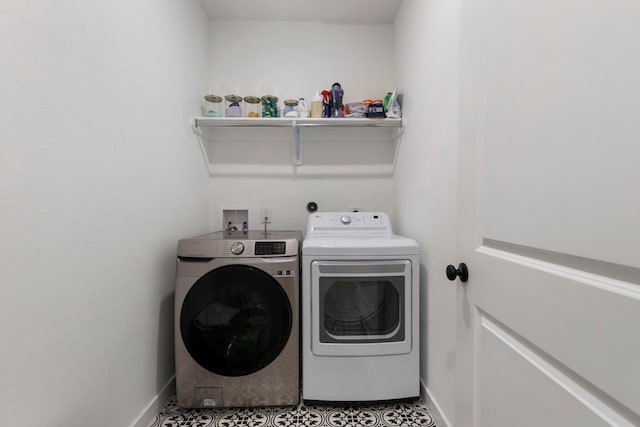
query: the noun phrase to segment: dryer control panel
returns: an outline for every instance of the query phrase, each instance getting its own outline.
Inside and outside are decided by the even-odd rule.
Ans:
[[[388,215],[382,212],[316,212],[309,215],[307,227],[307,233],[321,234],[322,233],[333,233],[338,232],[343,233],[347,233],[387,235],[393,234],[392,227]]]

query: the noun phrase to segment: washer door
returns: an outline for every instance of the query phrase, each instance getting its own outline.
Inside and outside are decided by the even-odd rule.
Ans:
[[[191,287],[184,300],[181,311],[180,322],[181,335],[187,350],[193,359],[208,371],[221,375],[234,377],[246,375],[259,371],[275,360],[285,347],[292,329],[292,312],[291,305],[284,290],[272,276],[257,268],[245,265],[228,265],[212,270],[202,277]]]

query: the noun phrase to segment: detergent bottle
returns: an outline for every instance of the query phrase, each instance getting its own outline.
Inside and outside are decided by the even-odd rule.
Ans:
[[[321,96],[319,92],[316,92],[316,93],[312,99],[311,104],[311,118],[322,118],[323,100],[322,94]]]
[[[299,101],[297,108],[298,114],[300,118],[308,118],[309,116],[309,111],[304,98],[300,97],[298,101]]]

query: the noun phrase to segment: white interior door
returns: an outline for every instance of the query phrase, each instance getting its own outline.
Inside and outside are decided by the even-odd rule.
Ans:
[[[466,284],[458,283],[458,396],[455,421],[456,427],[601,426],[640,426],[640,163],[640,4],[635,0],[538,0],[534,1],[462,0],[461,103],[459,222],[459,258],[452,263],[466,262],[470,276]]]

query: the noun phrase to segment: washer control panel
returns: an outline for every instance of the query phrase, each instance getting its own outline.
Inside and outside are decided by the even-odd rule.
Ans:
[[[309,215],[307,227],[307,233],[317,233],[343,231],[362,232],[380,234],[392,234],[392,227],[388,215],[381,212],[316,212]]]
[[[262,241],[255,243],[255,255],[284,255],[286,252],[286,241]]]
[[[223,242],[223,255],[233,255],[237,256],[241,255],[250,256],[262,256],[287,255],[287,241],[234,241],[228,240]]]
[[[183,258],[201,258],[234,257],[242,258],[259,257],[268,257],[297,256],[300,252],[300,247],[303,235],[301,231],[271,231],[267,232],[259,231],[220,231],[185,239],[179,240],[177,255]]]
[[[239,255],[243,253],[245,248],[243,243],[241,242],[233,242],[231,245],[230,249],[232,254],[237,255]]]

